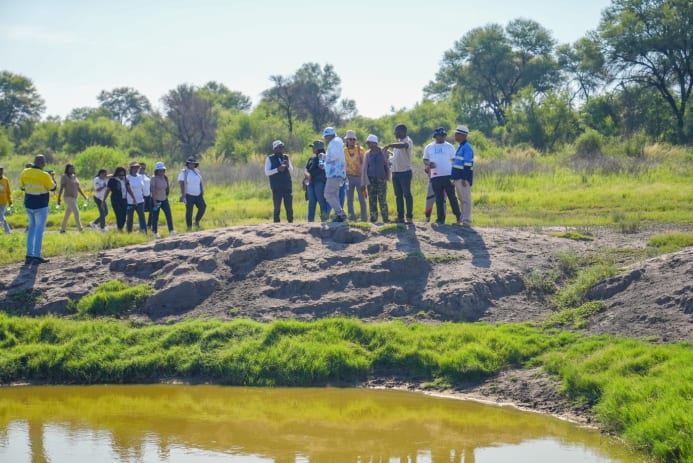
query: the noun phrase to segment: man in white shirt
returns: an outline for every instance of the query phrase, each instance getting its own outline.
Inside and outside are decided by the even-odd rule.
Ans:
[[[407,127],[403,124],[399,124],[394,129],[394,134],[398,142],[388,144],[382,147],[384,150],[393,149],[392,165],[391,169],[392,173],[392,181],[396,200],[397,216],[396,222],[401,223],[405,222],[405,205],[406,207],[406,223],[413,223],[413,197],[411,191],[411,186],[413,174],[412,167],[413,142],[407,134]]]
[[[153,206],[151,194],[151,179],[146,172],[146,165],[143,161],[140,164],[140,170],[139,172],[143,179],[144,187],[144,210],[148,213],[147,220],[147,225],[148,229],[151,229],[152,215],[152,208]]]
[[[325,156],[325,163],[326,183],[324,193],[325,200],[335,212],[334,222],[346,222],[347,216],[342,207],[339,197],[339,189],[346,180],[346,162],[344,154],[344,143],[342,139],[336,135],[335,129],[331,127],[326,127],[323,132],[323,137],[327,144],[327,148]]]
[[[206,210],[206,204],[204,200],[203,193],[202,177],[198,168],[199,164],[194,157],[189,157],[186,161],[185,168],[181,170],[178,178],[181,194],[180,201],[185,203],[186,207],[186,223],[188,231],[192,230],[192,217],[193,207],[197,207],[197,212],[195,218],[195,228],[200,230],[200,221]]]
[[[430,179],[436,199],[437,217],[437,224],[445,224],[445,195],[447,195],[453,212],[457,219],[457,223],[460,223],[461,218],[461,214],[453,183],[451,182],[452,166],[456,153],[454,146],[445,140],[447,133],[443,127],[439,127],[435,129],[433,134],[435,141],[426,146],[424,153],[423,160],[426,167],[430,172]]]
[[[146,234],[147,230],[144,208],[144,178],[139,174],[140,164],[136,162],[129,163],[129,172],[127,179],[130,186],[127,198],[128,203],[127,210],[126,229],[128,233],[132,232],[133,226],[134,213],[137,212],[140,231]]]

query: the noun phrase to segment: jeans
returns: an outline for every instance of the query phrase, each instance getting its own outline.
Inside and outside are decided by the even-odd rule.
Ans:
[[[164,201],[157,202],[153,202],[153,205],[150,217],[152,221],[151,226],[153,233],[158,233],[158,227],[159,215],[160,211],[164,212],[169,232],[174,231],[173,222],[169,200],[165,199]]]
[[[139,225],[140,231],[146,232],[147,228],[146,224],[144,208],[144,201],[135,205],[129,204],[127,206],[127,217],[126,228],[128,233],[132,232],[133,226],[134,213],[137,212],[138,217],[139,221]]]
[[[186,225],[188,229],[192,229],[192,218],[193,206],[197,207],[197,212],[195,218],[195,224],[199,227],[199,223],[205,212],[206,208],[206,204],[202,194],[195,196],[186,194],[186,217]]]
[[[437,223],[441,224],[445,224],[445,197],[446,193],[454,214],[459,221],[461,214],[455,191],[454,185],[452,184],[450,176],[432,177],[431,182],[436,198],[437,219]]]
[[[396,202],[397,213],[398,219],[404,219],[405,215],[405,201],[406,203],[406,218],[413,219],[413,197],[411,193],[411,185],[413,173],[410,169],[409,171],[399,172],[393,172],[392,177],[393,184]]]
[[[147,227],[150,228],[152,227],[152,221],[153,201],[152,196],[145,196],[144,199],[144,209],[146,213],[147,211]]]
[[[272,189],[273,201],[274,209],[273,213],[274,223],[280,223],[280,213],[282,200],[284,202],[284,206],[286,213],[288,223],[293,223],[293,210],[292,189],[290,184],[286,187],[277,187]]]
[[[360,209],[360,215],[361,221],[367,221],[367,215],[366,201],[361,186],[361,177],[354,177],[350,176],[348,179],[348,186],[347,199],[348,211],[350,215],[354,217],[356,216],[354,206],[354,190],[356,190],[358,197]]]
[[[324,195],[325,183],[321,181],[312,183],[307,187],[308,201],[308,222],[313,222],[315,218],[316,205],[320,204],[320,213],[323,218],[329,214],[329,206],[326,201]]]
[[[41,257],[43,237],[45,231],[49,209],[47,206],[43,208],[35,209],[26,209],[28,217],[27,242],[27,256],[32,257]]]
[[[115,196],[111,196],[111,203],[113,211],[116,217],[116,223],[118,231],[122,231],[124,227],[126,222],[127,210],[127,200],[124,198]]]
[[[344,180],[343,178],[328,178],[326,182],[324,195],[327,202],[332,209],[334,209],[336,216],[340,217],[344,217],[346,215],[343,209],[340,204],[340,189]]]
[[[5,233],[8,234],[12,231],[11,230],[5,216],[6,205],[0,205],[0,222],[3,224]]]
[[[108,214],[108,209],[106,203],[102,200],[94,196],[95,203],[99,211],[99,216],[93,223],[98,224],[102,230],[106,227],[106,218]]]

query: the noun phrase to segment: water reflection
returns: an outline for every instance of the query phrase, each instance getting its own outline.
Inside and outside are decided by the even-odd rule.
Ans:
[[[0,389],[0,461],[41,463],[118,462],[285,462],[432,462],[506,462],[511,461],[556,462],[636,462],[634,458],[602,436],[558,420],[515,410],[403,392],[347,389],[257,389],[204,386],[141,386],[33,387]]]

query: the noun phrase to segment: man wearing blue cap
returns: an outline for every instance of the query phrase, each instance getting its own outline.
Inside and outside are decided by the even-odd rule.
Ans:
[[[325,162],[326,184],[324,194],[325,199],[335,212],[335,216],[334,221],[339,222],[345,221],[347,216],[342,207],[339,198],[339,192],[341,185],[346,181],[346,162],[344,154],[344,143],[342,139],[336,135],[335,129],[331,127],[326,127],[323,132],[323,137],[327,144],[327,148],[325,156]]]
[[[461,223],[461,214],[454,187],[451,181],[452,167],[453,160],[455,157],[455,149],[453,145],[446,141],[447,132],[444,127],[439,127],[434,130],[433,138],[436,140],[425,147],[423,159],[425,165],[430,171],[430,179],[436,199],[437,215],[437,224],[445,224],[445,195],[447,195],[451,208],[457,219],[457,224]]]

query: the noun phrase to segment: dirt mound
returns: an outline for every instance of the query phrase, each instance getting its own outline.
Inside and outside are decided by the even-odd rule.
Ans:
[[[44,266],[7,266],[0,279],[0,305],[8,312],[26,315],[69,314],[68,303],[92,292],[101,283],[116,279],[132,285],[147,283],[156,291],[144,306],[130,316],[143,321],[166,322],[195,317],[246,318],[264,321],[293,318],[308,320],[331,316],[348,316],[374,321],[405,317],[434,320],[512,322],[544,319],[552,309],[550,303],[527,290],[524,279],[531,271],[548,272],[555,268],[557,252],[570,251],[580,254],[599,252],[600,246],[622,246],[627,239],[632,246],[644,246],[646,236],[602,235],[593,242],[580,242],[525,230],[488,228],[472,230],[454,226],[419,224],[394,230],[376,227],[364,229],[341,224],[270,224],[191,233],[77,258],[56,258]],[[589,330],[593,332],[661,336],[667,339],[692,339],[691,278],[692,250],[653,260],[596,286],[589,295],[607,300],[608,309],[594,318]],[[676,329],[663,326],[670,323],[679,325]]]

